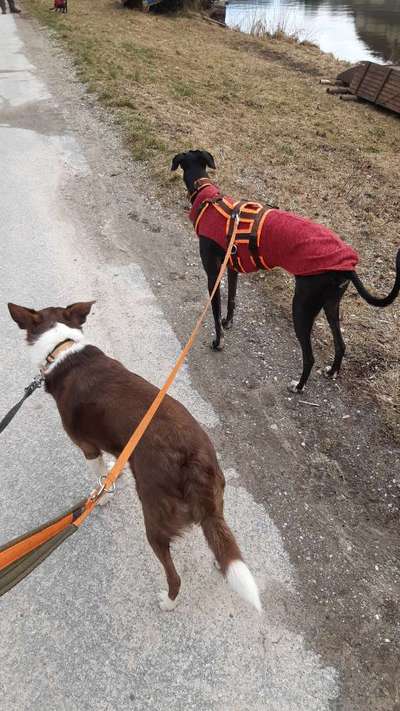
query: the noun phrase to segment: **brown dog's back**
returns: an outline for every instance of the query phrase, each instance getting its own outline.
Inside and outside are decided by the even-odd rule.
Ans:
[[[150,516],[157,500],[158,514],[165,512],[163,525],[172,536],[179,535],[181,528],[192,523],[199,523],[204,518],[222,510],[224,481],[211,440],[186,408],[173,398],[167,395],[132,456],[130,462],[140,497]],[[93,346],[86,346],[82,351],[61,363],[46,377],[46,390],[54,396],[66,431],[73,441],[89,456],[96,451],[105,451],[117,457],[155,398],[158,389],[142,378],[130,372],[120,363]]]

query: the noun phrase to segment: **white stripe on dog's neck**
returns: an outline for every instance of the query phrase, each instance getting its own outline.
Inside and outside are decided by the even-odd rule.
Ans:
[[[38,339],[31,345],[31,359],[35,368],[45,368],[46,374],[54,368],[63,360],[73,354],[83,349],[87,344],[82,332],[79,329],[71,328],[65,324],[57,322],[52,328],[40,335]],[[72,340],[74,344],[60,353],[49,366],[46,362],[47,356],[61,343],[67,340]]]

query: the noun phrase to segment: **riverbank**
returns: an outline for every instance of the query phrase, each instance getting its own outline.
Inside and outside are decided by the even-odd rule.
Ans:
[[[356,248],[360,255],[359,273],[369,288],[386,294],[394,279],[394,257],[398,242],[399,199],[397,174],[399,161],[400,121],[368,105],[350,105],[328,95],[318,82],[322,76],[334,76],[343,65],[316,48],[280,40],[260,40],[207,23],[196,17],[161,17],[125,10],[107,0],[74,2],[65,16],[48,11],[48,0],[34,0],[30,6],[39,19],[52,28],[72,52],[80,78],[113,115],[122,128],[135,159],[146,161],[148,173],[158,187],[159,198],[182,211],[185,202],[181,177],[170,173],[170,158],[176,152],[193,147],[205,147],[216,156],[218,182],[234,195],[263,199],[311,217],[332,227]],[[351,289],[344,304],[344,331],[348,346],[342,382],[361,396],[370,395],[378,400],[387,424],[398,433],[400,374],[396,347],[400,335],[398,309],[372,310]],[[291,278],[277,271],[264,280],[265,298],[281,308],[283,317],[290,319]],[[322,318],[314,331],[317,362],[325,361],[332,350],[330,336]]]

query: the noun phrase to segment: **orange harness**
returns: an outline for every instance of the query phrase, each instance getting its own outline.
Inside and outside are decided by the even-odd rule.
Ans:
[[[229,238],[232,233],[232,216],[240,209],[240,219],[237,235],[229,264],[230,268],[238,272],[254,272],[260,269],[280,268],[295,276],[309,276],[323,273],[327,271],[353,271],[358,263],[358,254],[335,233],[326,227],[294,213],[287,212],[271,205],[245,201],[235,201],[230,195],[222,195],[218,186],[204,178],[196,182],[196,191],[193,197],[189,217],[200,240],[212,240],[225,254]]]
[[[225,250],[231,239],[234,227],[235,215],[240,214],[240,220],[236,232],[236,236],[229,261],[230,268],[239,272],[255,271],[259,269],[269,270],[270,268],[263,257],[259,252],[260,240],[265,219],[272,208],[268,208],[261,203],[243,200],[234,201],[225,196],[218,195],[215,197],[206,199],[201,203],[193,220],[194,229],[197,235],[201,237],[201,221],[207,210],[214,209],[225,218],[225,235],[215,235],[215,241]],[[213,185],[206,179],[200,179],[197,183],[197,189],[190,197],[193,201],[200,190]]]

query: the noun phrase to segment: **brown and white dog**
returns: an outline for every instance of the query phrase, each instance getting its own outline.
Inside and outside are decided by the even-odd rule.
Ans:
[[[167,395],[129,461],[142,507],[148,541],[164,568],[169,589],[159,594],[161,610],[172,610],[176,607],[181,582],[170,554],[170,542],[192,524],[200,524],[208,544],[223,574],[232,588],[260,612],[261,606],[257,586],[241,555],[238,545],[224,518],[223,499],[225,480],[210,439],[190,413],[176,400]],[[46,391],[55,399],[65,431],[82,452],[97,475],[104,476],[106,472],[103,451],[117,457],[156,396],[158,389],[147,381],[127,370],[120,362],[107,356],[98,348],[86,342],[81,330],[94,302],[79,302],[66,307],[50,307],[38,311],[9,303],[8,307],[12,318],[26,332],[33,363],[44,374]]]

